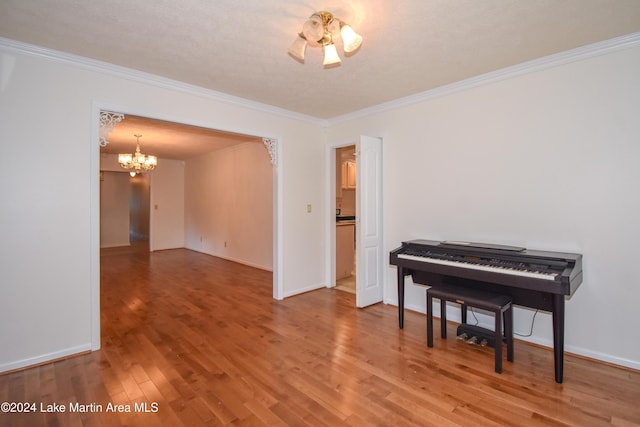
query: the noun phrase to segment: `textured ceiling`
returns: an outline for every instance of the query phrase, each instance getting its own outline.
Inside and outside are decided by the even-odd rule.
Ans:
[[[640,0],[311,0],[113,0],[106,2],[79,0],[0,0],[0,36],[147,72],[318,118],[327,119],[534,59],[611,38],[640,31]],[[307,48],[307,64],[301,64],[287,54],[287,49],[307,18],[316,10],[327,10],[348,23],[365,38],[358,52],[344,58],[339,68],[323,69],[321,48]]]

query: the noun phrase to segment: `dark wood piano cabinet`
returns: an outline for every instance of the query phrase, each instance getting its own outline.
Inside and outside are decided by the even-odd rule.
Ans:
[[[403,242],[402,246],[390,252],[390,264],[397,266],[399,327],[404,328],[404,304],[405,276],[411,276],[414,283],[436,287],[443,284],[477,288],[496,293],[508,295],[512,298],[515,305],[551,312],[553,319],[554,363],[556,382],[563,383],[564,337],[565,297],[572,295],[582,282],[582,254],[529,250],[525,248],[479,243],[414,240]]]

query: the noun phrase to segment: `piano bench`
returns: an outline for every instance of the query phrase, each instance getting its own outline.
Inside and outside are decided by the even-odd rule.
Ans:
[[[507,361],[513,361],[513,315],[512,300],[509,296],[482,291],[484,290],[446,284],[442,284],[435,287],[428,288],[426,292],[427,314],[427,347],[433,347],[433,314],[432,310],[433,298],[440,299],[441,315],[441,337],[445,339],[447,335],[446,310],[446,301],[460,303],[462,311],[462,323],[466,323],[466,317],[467,307],[473,307],[495,313],[495,346],[495,372],[502,373],[502,343],[506,340],[507,348]],[[501,327],[504,320],[504,335]]]

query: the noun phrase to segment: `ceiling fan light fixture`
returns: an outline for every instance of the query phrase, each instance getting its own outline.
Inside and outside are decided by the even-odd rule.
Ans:
[[[302,31],[288,49],[290,55],[303,63],[305,56],[307,46],[316,47],[322,46],[324,53],[323,65],[328,66],[342,63],[333,40],[342,39],[344,52],[349,53],[356,51],[362,43],[363,37],[354,31],[351,27],[341,20],[335,17],[331,13],[324,11],[318,11],[311,15],[303,25]]]

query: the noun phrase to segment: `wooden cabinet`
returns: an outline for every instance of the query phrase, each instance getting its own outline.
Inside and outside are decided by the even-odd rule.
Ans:
[[[336,149],[335,167],[336,209],[340,211],[343,216],[355,215],[356,207],[356,165],[355,146],[349,146]]]
[[[336,226],[336,280],[351,276],[355,273],[355,224],[351,223],[344,224],[338,223]]]
[[[356,189],[356,162],[352,160],[347,160],[342,163],[342,189]]]

